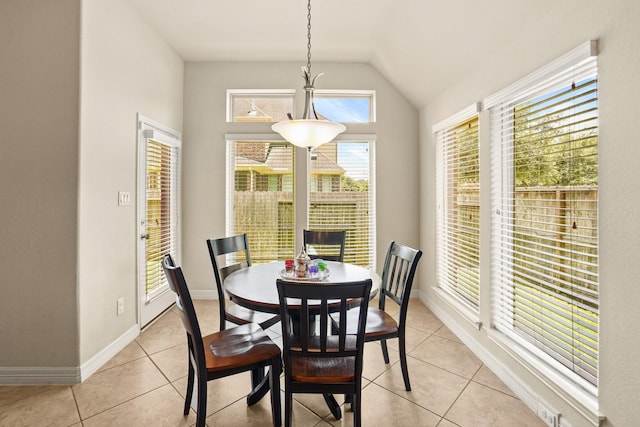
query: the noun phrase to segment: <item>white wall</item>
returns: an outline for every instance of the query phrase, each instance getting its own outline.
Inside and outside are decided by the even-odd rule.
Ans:
[[[640,152],[640,138],[634,130],[637,119],[637,101],[640,96],[640,3],[632,1],[572,1],[559,2],[546,20],[539,23],[539,31],[522,35],[503,46],[497,46],[494,55],[482,66],[468,72],[467,78],[454,87],[447,88],[438,99],[428,104],[420,113],[421,125],[421,242],[425,253],[421,285],[421,298],[445,319],[449,327],[464,337],[467,344],[485,357],[485,361],[496,365],[513,376],[523,388],[540,397],[565,416],[572,427],[592,425],[588,419],[578,413],[579,405],[574,408],[519,365],[487,338],[488,322],[481,331],[475,329],[439,298],[434,291],[435,281],[435,148],[431,128],[433,124],[504,87],[590,39],[600,39],[599,71],[600,142],[599,149],[600,181],[600,362],[599,412],[608,418],[603,425],[623,427],[640,425],[640,410],[638,406],[638,391],[640,387],[640,367],[636,356],[640,350],[637,329],[640,322],[640,311],[637,307],[640,296],[640,265],[638,261],[640,232],[637,222],[640,206],[637,187]],[[489,308],[488,304],[481,307],[481,318],[489,319]],[[489,265],[483,258],[481,266],[484,278]],[[483,207],[481,215],[490,215],[490,211]]]
[[[6,373],[5,366],[19,375],[26,372],[18,368],[58,366],[73,369],[78,363],[78,342],[76,292],[78,149],[80,0],[63,0],[55,3],[34,0],[0,2],[0,272],[0,376]]]
[[[183,263],[186,277],[193,289],[214,292],[213,276],[205,239],[225,236],[225,166],[226,154],[225,133],[271,133],[270,124],[225,123],[226,89],[297,89],[297,117],[302,114],[303,105],[301,63],[187,63],[185,69],[184,147],[183,216]],[[377,193],[377,253],[378,265],[382,264],[389,243],[393,240],[418,247],[419,193],[418,134],[417,112],[371,65],[355,63],[313,63],[313,73],[326,73],[316,83],[317,89],[373,89],[377,91],[377,124],[348,125],[348,133],[377,133],[376,153]],[[295,154],[305,155],[301,149]]]
[[[182,128],[183,61],[139,17],[126,1],[119,0],[84,0],[82,11],[82,51],[80,158],[78,267],[79,298],[80,362],[85,363],[127,331],[137,325],[136,260],[137,231],[136,226],[137,146],[137,112],[178,131]],[[131,205],[118,207],[117,191],[129,191],[132,195]],[[116,316],[116,300],[124,296],[126,311],[122,316]]]

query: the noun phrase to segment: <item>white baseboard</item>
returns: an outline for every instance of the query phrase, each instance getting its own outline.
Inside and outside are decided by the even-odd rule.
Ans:
[[[86,362],[81,365],[80,370],[80,381],[84,381],[129,344],[140,334],[140,327],[137,323],[115,340],[108,345],[101,351]]]
[[[79,367],[0,367],[0,385],[49,385],[54,384],[59,385],[74,384],[78,384],[86,379],[131,342],[139,335],[140,331],[139,325],[136,324],[97,354]]]
[[[218,298],[217,290],[190,290],[190,292],[192,299],[197,300],[217,300]]]

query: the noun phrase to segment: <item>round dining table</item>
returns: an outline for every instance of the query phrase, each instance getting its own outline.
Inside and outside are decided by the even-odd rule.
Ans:
[[[275,279],[282,279],[300,283],[313,281],[326,284],[351,282],[372,279],[371,299],[375,296],[381,283],[380,277],[372,270],[352,264],[332,261],[325,261],[328,269],[321,280],[316,278],[308,279],[302,279],[287,277],[284,273],[285,265],[283,261],[276,261],[271,263],[257,264],[232,272],[224,281],[224,289],[234,303],[253,310],[274,314],[280,314],[279,298]],[[248,399],[252,402],[257,401],[268,392],[268,376],[258,373],[254,381],[255,386]],[[332,395],[324,394],[323,396],[332,414],[337,419],[341,419],[341,411],[340,406]]]
[[[330,284],[358,281],[372,279],[372,289],[371,294],[375,295],[374,291],[378,289],[381,281],[380,277],[372,270],[352,264],[332,261],[326,261],[328,271],[328,275],[321,280],[289,278],[282,275],[285,266],[282,260],[264,264],[257,264],[234,272],[227,277],[224,282],[225,290],[233,302],[247,308],[267,313],[279,314],[279,299],[275,280],[279,278],[295,282],[306,282],[311,281]]]

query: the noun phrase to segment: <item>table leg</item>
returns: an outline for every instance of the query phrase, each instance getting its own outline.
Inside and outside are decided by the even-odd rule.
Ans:
[[[338,420],[342,417],[340,405],[338,404],[336,400],[332,394],[323,394],[324,399],[333,416]]]
[[[252,390],[247,396],[247,405],[250,406],[256,403],[269,392],[269,375],[265,375],[264,368],[259,368],[251,371],[252,386]]]

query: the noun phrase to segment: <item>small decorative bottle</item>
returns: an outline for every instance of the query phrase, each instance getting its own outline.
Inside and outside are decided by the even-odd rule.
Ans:
[[[303,278],[307,276],[308,267],[309,265],[310,259],[306,252],[304,245],[301,250],[296,259],[296,273],[299,278]]]

